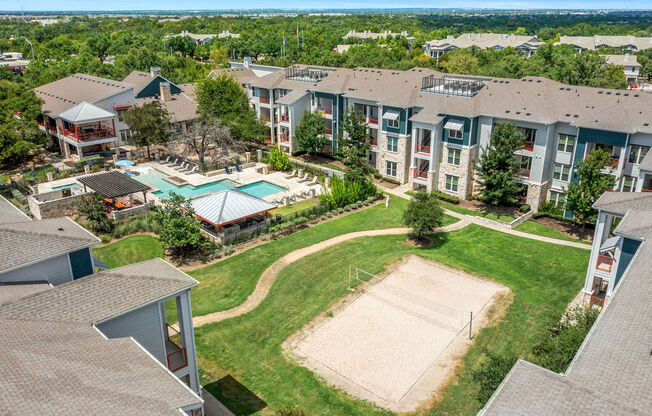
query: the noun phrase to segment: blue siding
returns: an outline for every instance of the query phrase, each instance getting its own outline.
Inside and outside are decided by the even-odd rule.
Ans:
[[[616,288],[625,271],[634,255],[638,249],[641,242],[635,240],[624,238],[623,244],[621,253],[617,267],[616,275],[614,283],[614,289]]]
[[[382,116],[389,111],[397,112],[400,114],[399,123],[399,128],[389,128],[387,125],[387,120],[382,119],[382,130],[389,133],[400,134],[407,134],[408,124],[408,120],[407,111],[403,108],[387,106],[383,106],[383,112]]]
[[[136,96],[136,98],[142,98],[153,97],[160,94],[160,88],[159,84],[162,82],[169,82],[160,76],[157,76],[139,92]],[[176,94],[181,93],[181,89],[174,84],[170,82],[171,94]]]
[[[69,257],[72,270],[73,274],[73,279],[78,279],[88,275],[93,274],[93,269],[90,250],[87,248],[73,252],[69,253]]]
[[[443,122],[444,127],[448,121],[452,121],[459,122],[464,124],[463,137],[462,139],[449,138],[447,129],[442,129],[442,136],[441,140],[448,143],[467,146],[471,143],[470,136],[471,138],[471,123],[469,119],[461,117],[446,116]]]

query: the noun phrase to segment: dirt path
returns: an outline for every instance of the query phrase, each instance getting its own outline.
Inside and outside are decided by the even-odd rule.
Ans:
[[[276,261],[265,270],[258,281],[254,290],[250,296],[241,304],[233,308],[193,318],[193,325],[197,327],[208,323],[217,322],[244,314],[251,311],[257,307],[267,295],[277,275],[288,265],[302,258],[320,251],[324,249],[346,241],[361,237],[374,236],[407,234],[411,230],[407,228],[393,228],[389,229],[383,229],[354,232],[337,236],[327,240],[296,250],[287,254]],[[470,221],[463,219],[455,223],[440,229],[441,232],[447,232],[461,229],[470,223]]]

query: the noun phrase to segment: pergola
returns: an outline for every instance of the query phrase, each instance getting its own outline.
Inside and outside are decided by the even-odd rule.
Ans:
[[[259,215],[264,215],[267,219],[269,211],[277,208],[277,205],[251,195],[237,189],[230,189],[219,192],[207,194],[190,200],[190,204],[193,211],[192,215],[214,226],[222,233],[224,226],[236,222]]]
[[[147,202],[146,194],[151,188],[147,185],[133,179],[125,174],[115,170],[98,173],[80,177],[78,180],[83,186],[86,193],[88,187],[107,198],[113,200],[122,197],[131,195],[135,193],[142,192],[144,204]]]

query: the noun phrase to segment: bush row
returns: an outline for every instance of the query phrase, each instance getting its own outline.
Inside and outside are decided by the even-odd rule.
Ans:
[[[454,204],[459,204],[460,202],[460,198],[452,195],[446,194],[442,192],[438,191],[433,191],[432,194],[442,201],[448,202]]]

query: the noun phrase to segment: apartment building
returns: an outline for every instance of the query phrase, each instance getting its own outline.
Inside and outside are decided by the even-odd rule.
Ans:
[[[394,32],[388,31],[378,32],[366,31],[358,32],[354,30],[350,30],[349,32],[342,37],[342,39],[366,39],[377,40],[382,38],[393,37],[403,37],[407,39],[410,44],[416,39],[409,35],[408,31]]]
[[[176,37],[185,37],[191,39],[198,46],[204,45],[209,43],[215,38],[219,36],[216,34],[199,34],[191,33],[186,30],[178,34],[166,36],[165,39],[170,39]]]
[[[482,33],[465,33],[456,37],[449,35],[445,39],[428,41],[424,45],[424,54],[437,59],[446,52],[456,49],[467,49],[473,47],[481,49],[491,49],[502,50],[508,47],[521,51],[528,57],[535,53],[538,46],[545,44],[539,40],[537,36],[506,34]]]
[[[619,48],[628,51],[639,51],[652,48],[652,37],[618,36],[610,36],[596,35],[594,36],[561,36],[556,45],[563,44],[567,44],[572,46],[579,52],[586,50],[596,50],[606,48]]]
[[[650,351],[652,328],[652,280],[649,275],[652,264],[652,248],[649,240],[652,235],[652,194],[625,192],[607,192],[600,197],[594,206],[599,212],[585,286],[583,291],[586,303],[602,307],[602,311],[566,371],[560,374],[519,359],[478,415],[482,416],[529,415],[587,416],[599,414],[612,415],[649,415],[652,408],[652,362]],[[616,217],[621,221],[612,229]]]
[[[623,55],[604,55],[607,63],[623,67],[623,72],[628,83],[632,84],[636,83],[640,74],[640,70],[641,66],[638,62],[636,55],[631,55],[627,53]]]
[[[523,188],[519,197],[536,209],[545,200],[563,204],[565,189],[571,181],[577,181],[577,164],[599,147],[613,155],[605,170],[617,178],[616,189],[625,191],[647,189],[649,177],[641,167],[652,141],[652,95],[631,91],[571,86],[540,77],[513,79],[451,75],[421,68],[399,71],[368,68],[342,69],[297,65],[257,77],[248,76],[241,81],[247,86],[252,106],[271,129],[267,141],[289,152],[297,148],[293,133],[304,111],[321,113],[326,125],[327,151],[337,152],[337,137],[342,134],[340,124],[345,111],[349,107],[366,121],[370,146],[369,162],[383,175],[418,188],[441,191],[465,199],[475,192],[477,182],[473,172],[482,148],[488,147],[494,126],[500,123],[514,123],[526,138],[524,148],[516,152],[520,167],[516,178]]]

